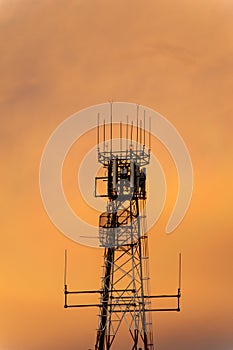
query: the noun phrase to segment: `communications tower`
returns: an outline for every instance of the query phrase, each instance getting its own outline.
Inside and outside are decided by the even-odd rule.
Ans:
[[[110,103],[110,121],[107,126],[105,120],[100,125],[100,118],[98,114],[97,141],[98,161],[105,170],[105,176],[99,176],[95,178],[95,197],[106,197],[106,209],[99,217],[99,244],[104,250],[104,260],[101,286],[100,290],[80,291],[69,291],[65,282],[65,307],[82,307],[95,306],[99,308],[98,321],[98,326],[95,345],[95,350],[109,350],[114,348],[114,341],[120,328],[125,324],[130,335],[131,343],[129,350],[155,350],[153,339],[151,311],[180,311],[180,276],[177,294],[173,295],[150,295],[148,258],[148,243],[145,208],[147,195],[146,188],[146,166],[150,163],[151,133],[146,132],[146,116],[144,111],[143,118],[139,119],[139,106],[136,107],[134,119],[129,124],[127,116],[126,123],[113,124],[113,104]],[[68,294],[99,293],[99,303],[93,304],[81,304],[73,305],[68,304]],[[151,305],[152,298],[177,298],[177,308],[154,309]],[[113,133],[118,127],[118,149],[113,141]],[[106,131],[108,126],[109,139],[106,139]],[[104,182],[106,191],[102,192]]]

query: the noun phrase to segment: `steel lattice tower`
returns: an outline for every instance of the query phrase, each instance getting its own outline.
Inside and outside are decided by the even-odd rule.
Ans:
[[[150,162],[151,137],[149,132],[147,149],[146,144],[146,133],[145,129],[146,117],[144,112],[143,121],[138,118],[139,107],[137,105],[136,121],[135,129],[132,123],[128,125],[128,117],[125,125],[119,124],[120,145],[119,149],[115,150],[113,144],[112,104],[110,104],[110,139],[109,137],[110,147],[107,147],[105,119],[101,127],[98,119],[97,135],[98,153],[98,161],[106,171],[106,176],[95,177],[95,197],[107,197],[106,211],[99,216],[99,238],[100,246],[104,248],[104,259],[102,279],[100,290],[72,292],[68,290],[65,280],[65,307],[99,306],[98,326],[95,346],[95,350],[110,350],[122,324],[125,323],[130,335],[132,342],[130,349],[135,350],[141,349],[146,350],[154,350],[151,315],[151,311],[180,311],[180,284],[176,295],[150,295],[149,281],[148,250],[148,243],[145,206],[146,202],[146,167]],[[68,294],[99,293],[100,297],[99,304],[75,305],[68,305]],[[152,298],[167,298],[177,298],[178,304],[176,308],[170,309],[152,309],[151,304]],[[105,193],[100,193],[99,188],[104,181],[107,185]],[[125,132],[125,144],[122,148],[122,138],[123,128]],[[133,130],[136,129],[136,140],[133,140]]]
[[[99,219],[99,234],[101,246],[105,247],[104,256],[104,262],[102,282],[102,286],[101,305],[99,311],[99,323],[95,349],[98,350],[110,349],[119,328],[122,322],[126,322],[133,341],[132,349],[137,349],[139,336],[144,344],[144,350],[153,349],[153,342],[152,338],[151,325],[146,314],[150,308],[150,304],[148,282],[148,254],[146,229],[144,212],[146,197],[146,172],[143,166],[149,163],[149,152],[145,153],[145,149],[133,150],[130,144],[130,149],[118,152],[111,151],[107,152],[98,150],[98,160],[108,169],[106,179],[102,178],[96,178],[96,180],[106,180],[108,184],[108,200],[106,212],[102,213]]]

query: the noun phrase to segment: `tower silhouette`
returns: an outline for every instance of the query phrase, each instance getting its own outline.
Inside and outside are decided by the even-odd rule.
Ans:
[[[99,308],[98,321],[98,326],[95,345],[95,350],[110,350],[120,329],[125,323],[131,339],[131,345],[129,349],[136,350],[154,350],[151,311],[180,311],[180,276],[177,294],[173,295],[150,295],[149,276],[149,268],[148,241],[146,221],[146,201],[147,197],[146,174],[146,167],[150,162],[151,140],[151,133],[146,133],[146,116],[144,111],[141,119],[139,115],[139,106],[136,106],[136,126],[133,119],[129,125],[128,116],[125,123],[113,124],[113,104],[110,102],[110,122],[106,125],[105,119],[100,125],[100,118],[98,114],[97,141],[98,161],[105,170],[105,175],[95,177],[95,197],[106,197],[106,209],[99,217],[99,244],[104,250],[104,259],[101,286],[100,290],[84,291],[68,291],[65,277],[65,307],[82,307],[95,306]],[[68,304],[68,294],[96,293],[100,295],[99,303],[93,304],[80,304],[74,305]],[[177,298],[177,307],[173,308],[156,309],[151,307],[152,298]],[[117,147],[113,141],[113,132],[118,129],[118,142]],[[179,274],[181,269],[181,256],[179,262]],[[107,127],[109,136],[107,140],[106,134]],[[106,185],[103,192],[103,184]],[[150,131],[150,118],[149,125]]]

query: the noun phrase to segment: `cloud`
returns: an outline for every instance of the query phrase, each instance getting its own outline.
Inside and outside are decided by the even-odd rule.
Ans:
[[[151,255],[151,280],[155,289],[159,283],[173,285],[170,269],[173,265],[172,258],[182,247],[185,257],[184,282],[186,286],[184,297],[185,308],[179,316],[179,320],[173,316],[159,317],[160,341],[165,350],[172,346],[167,340],[167,324],[171,332],[177,321],[180,333],[174,332],[174,343],[191,349],[190,340],[194,341],[198,330],[200,338],[193,348],[206,349],[213,347],[212,334],[214,329],[222,343],[230,343],[231,331],[228,327],[230,306],[226,291],[231,290],[231,272],[232,258],[230,250],[232,225],[231,206],[232,94],[233,82],[232,3],[225,1],[175,1],[150,0],[146,2],[125,0],[115,1],[45,0],[41,1],[17,0],[0,2],[0,60],[1,158],[3,228],[2,243],[5,286],[4,293],[5,307],[3,311],[3,334],[7,334],[6,348],[36,349],[37,335],[36,322],[38,314],[42,320],[45,339],[42,348],[52,350],[53,335],[47,322],[46,313],[56,311],[55,329],[57,334],[66,326],[62,338],[67,342],[70,324],[74,331],[78,325],[83,333],[88,324],[80,324],[81,314],[62,313],[62,289],[61,285],[63,250],[68,247],[75,257],[74,270],[69,274],[76,288],[78,279],[78,288],[99,286],[101,258],[96,251],[74,245],[57,232],[43,211],[38,188],[38,172],[41,153],[50,134],[58,124],[71,114],[84,107],[111,99],[141,103],[161,112],[178,128],[188,146],[194,165],[195,184],[193,201],[189,212],[178,231],[168,239],[159,234],[150,236],[151,252],[157,251]],[[21,305],[29,316],[27,323],[28,331],[34,334],[29,341],[24,335],[25,328],[18,321],[22,315]],[[214,314],[209,295],[210,291],[215,306],[221,293],[226,296],[221,300],[221,313]],[[13,293],[18,295],[18,310],[9,312],[8,305],[12,304]],[[221,277],[221,285],[214,289],[216,279],[215,270]],[[85,270],[75,268],[85,260],[95,262],[86,264]],[[45,304],[45,316],[41,315],[42,305],[37,303],[40,296]],[[165,213],[155,230],[161,227],[166,220]],[[221,318],[221,327],[216,327],[217,316]],[[209,330],[205,329],[200,319],[209,324]],[[163,153],[156,147],[157,157]],[[157,266],[161,264],[162,272],[158,273]],[[30,296],[31,306],[26,302]],[[45,293],[48,284],[50,293]],[[187,331],[189,338],[182,334]],[[197,309],[200,303],[203,310]],[[29,310],[33,306],[33,315]]]

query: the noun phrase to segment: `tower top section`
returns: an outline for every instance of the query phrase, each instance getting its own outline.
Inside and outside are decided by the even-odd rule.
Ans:
[[[146,117],[146,113],[145,109],[143,115],[139,117],[139,106],[136,104],[135,112],[135,116],[131,117],[130,120],[128,115],[124,116],[120,122],[114,122],[113,117],[113,104],[111,101],[110,106],[109,116],[106,120],[98,113],[97,120],[97,140],[98,162],[105,166],[107,166],[111,160],[117,159],[122,160],[131,161],[140,166],[144,166],[150,163],[151,137],[151,118]],[[149,133],[145,128],[149,129]],[[119,120],[119,115],[117,119]]]

